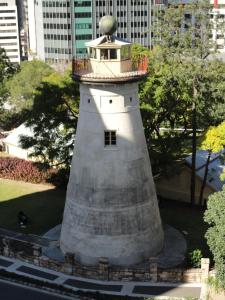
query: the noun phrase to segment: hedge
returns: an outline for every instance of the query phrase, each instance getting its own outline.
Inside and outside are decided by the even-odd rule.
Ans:
[[[57,172],[57,170],[49,169],[44,168],[40,163],[36,163],[29,161],[23,160],[25,159],[6,157],[0,157],[0,177],[3,178],[15,180],[19,180],[27,182],[36,183],[43,183],[48,182],[48,181],[52,174]]]

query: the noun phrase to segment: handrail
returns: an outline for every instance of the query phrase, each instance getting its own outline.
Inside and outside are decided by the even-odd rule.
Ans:
[[[72,63],[72,73],[75,75],[87,75],[88,73],[92,73],[93,78],[94,77],[94,73],[92,71],[90,60],[91,59],[85,58],[77,58],[79,59],[73,58]],[[146,56],[142,56],[137,62],[133,63],[132,64],[132,68],[130,71],[130,72],[119,73],[118,75],[112,73],[113,77],[120,77],[124,75],[126,74],[124,73],[131,73],[131,71],[134,75],[134,72],[146,72],[147,74],[148,66],[148,57]],[[104,73],[103,75],[102,73],[100,77],[104,77]],[[101,74],[95,75],[98,77]],[[105,77],[111,77],[109,76],[105,75],[107,76]]]

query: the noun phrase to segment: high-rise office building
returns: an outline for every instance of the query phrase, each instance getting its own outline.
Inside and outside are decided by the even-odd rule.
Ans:
[[[28,0],[28,9],[29,29],[30,51],[32,55],[40,59],[51,62],[65,62],[71,60],[72,56],[71,24],[71,8],[70,1],[64,0],[53,1],[51,0],[35,0],[37,1]]]
[[[53,63],[70,61],[73,56],[81,57],[86,54],[85,42],[90,41],[91,39],[99,37],[100,34],[98,26],[100,18],[105,15],[112,15],[117,19],[118,27],[116,33],[118,37],[131,41],[133,43],[138,43],[147,47],[151,47],[153,34],[152,29],[152,24],[154,20],[155,7],[160,8],[163,0],[144,0],[140,1],[122,0],[84,0],[60,0],[56,1],[48,0],[28,0],[28,6],[30,45],[31,52],[39,58]]]
[[[72,33],[73,41],[73,55],[76,56],[82,56],[86,54],[85,42],[89,41],[93,38],[94,22],[92,9],[95,1],[90,0],[86,1],[73,0],[71,1],[72,7],[72,21],[73,35]]]
[[[18,23],[19,29],[20,43],[21,59],[23,60],[27,60],[28,58],[29,44],[28,25],[28,13],[27,0],[16,0],[18,11]]]
[[[6,53],[12,63],[20,63],[20,48],[19,37],[18,22],[18,18],[16,2],[15,0],[2,0],[0,3],[0,47],[5,49]]]

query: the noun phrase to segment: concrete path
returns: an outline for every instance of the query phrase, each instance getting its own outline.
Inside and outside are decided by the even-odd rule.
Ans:
[[[96,291],[107,294],[142,297],[146,296],[161,299],[166,299],[171,298],[175,299],[190,298],[203,300],[201,295],[202,285],[200,284],[174,284],[160,283],[138,282],[129,282],[101,281],[81,278],[76,276],[70,276],[62,273],[32,265],[16,259],[0,256],[0,268],[19,274],[41,280],[62,285],[75,290],[92,291]]]

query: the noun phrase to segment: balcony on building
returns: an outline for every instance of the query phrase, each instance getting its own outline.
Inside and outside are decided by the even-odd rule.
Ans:
[[[80,81],[91,82],[112,82],[135,81],[139,80],[147,75],[148,62],[147,57],[143,56],[138,59],[134,62],[131,57],[131,48],[132,44],[128,42],[113,36],[102,35],[101,37],[86,43],[87,50],[88,54],[87,58],[79,59],[74,58],[72,68],[73,78]]]

